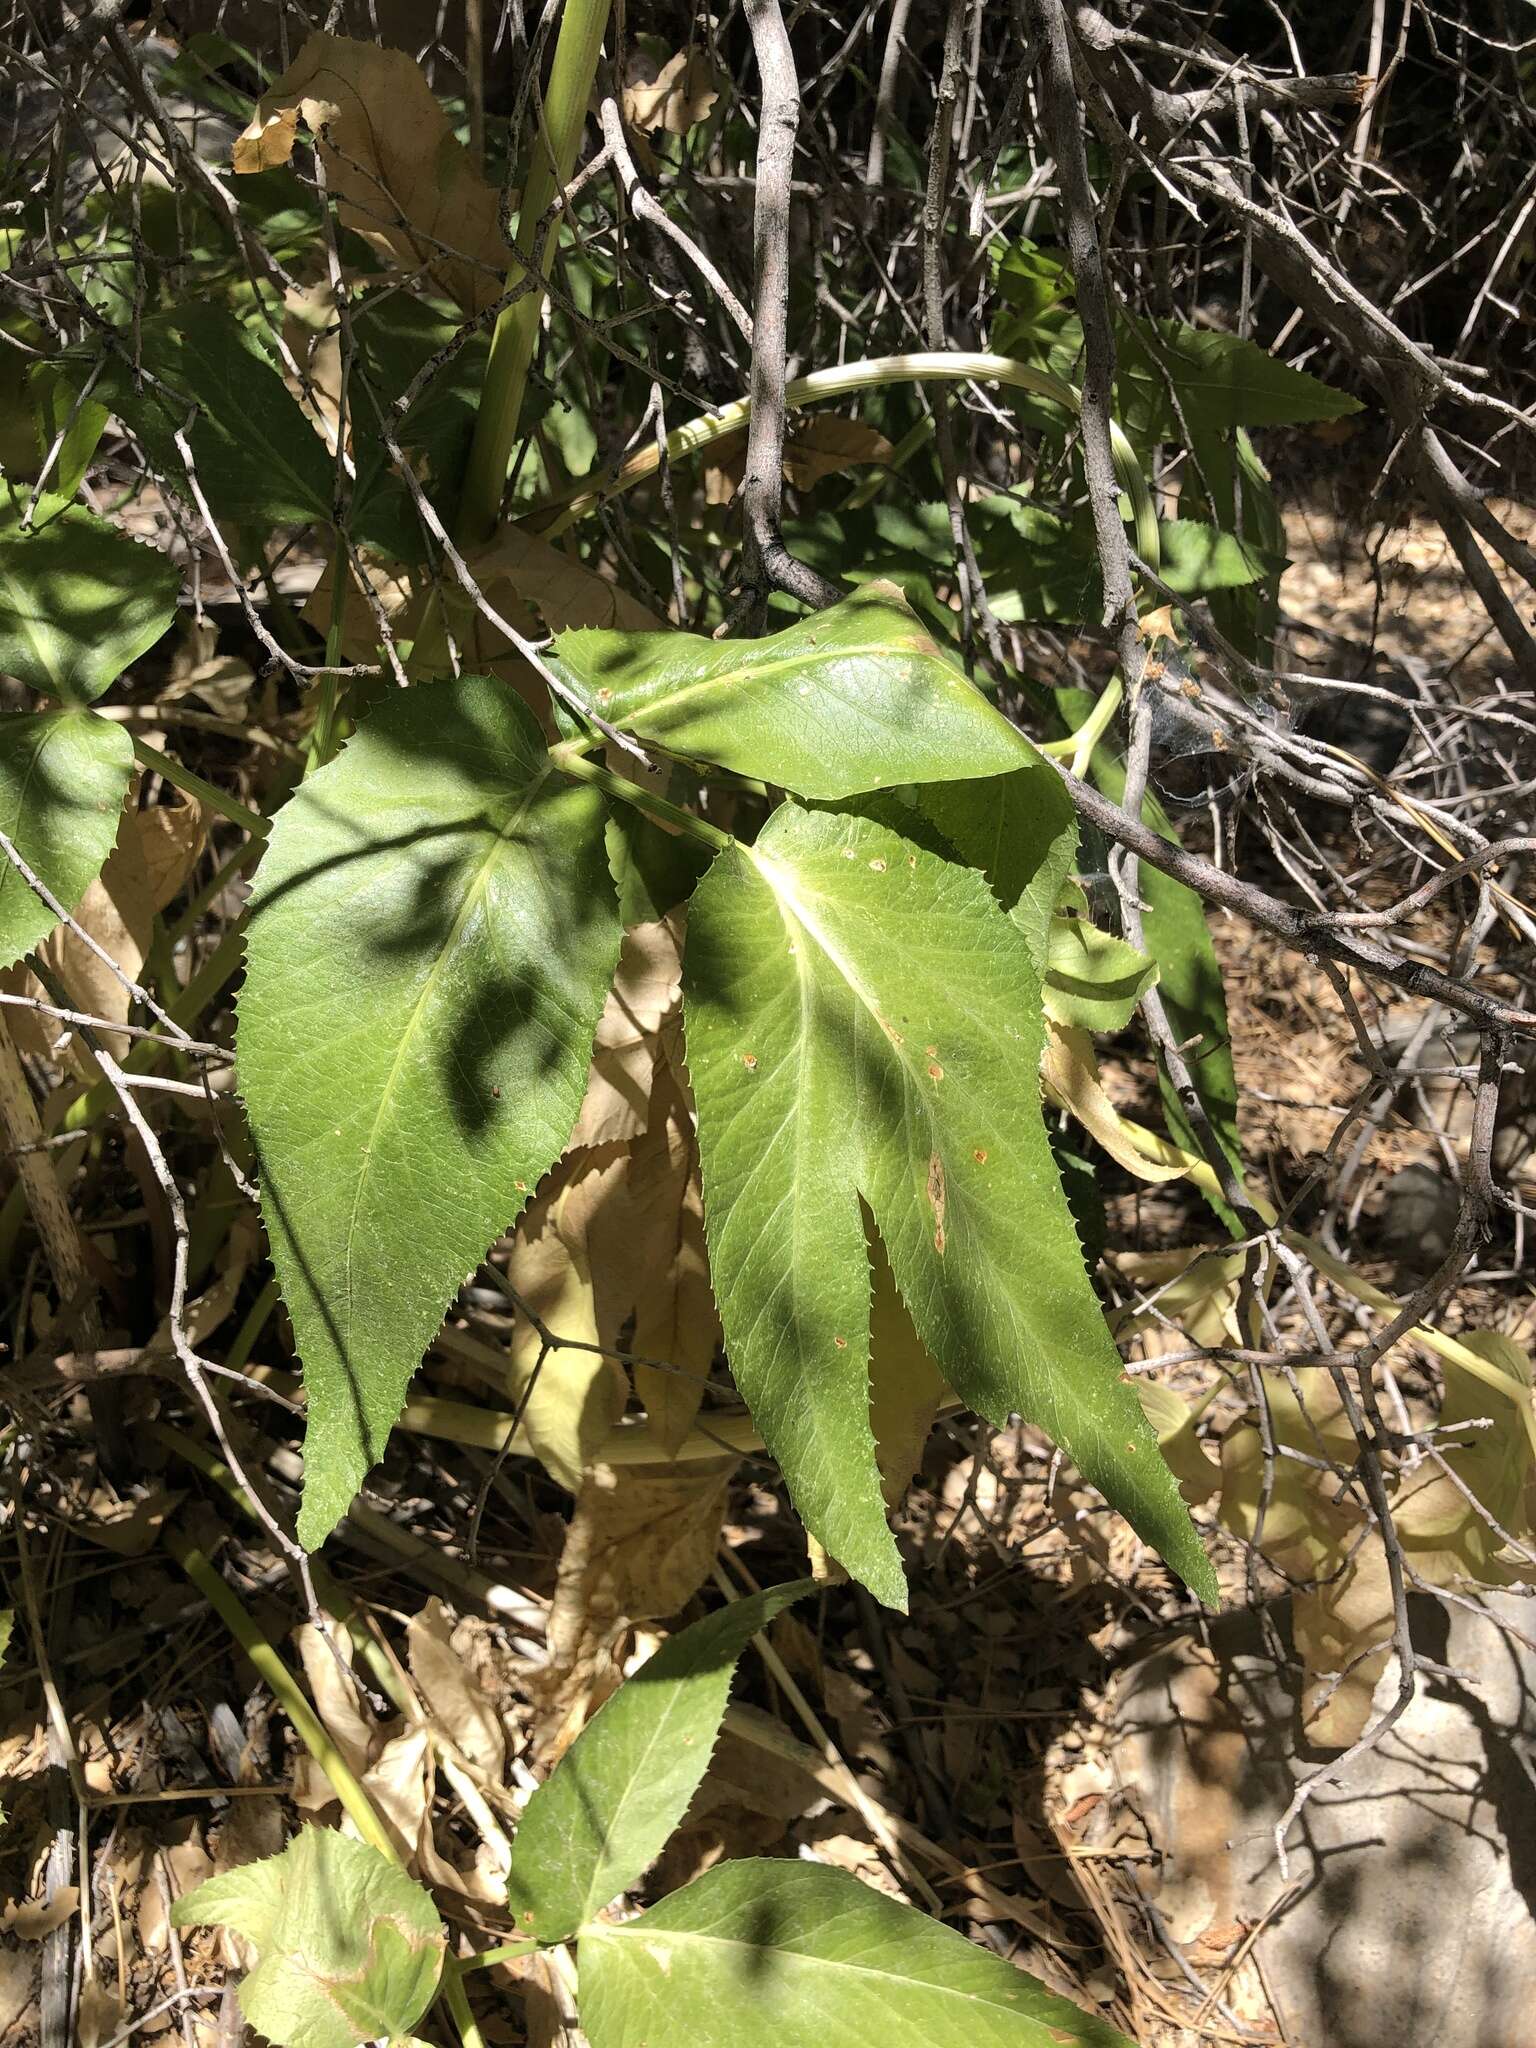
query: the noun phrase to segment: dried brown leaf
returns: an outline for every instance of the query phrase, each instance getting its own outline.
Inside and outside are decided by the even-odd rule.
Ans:
[[[412,1619],[407,1628],[407,1653],[411,1672],[424,1705],[463,1756],[499,1785],[506,1761],[505,1737],[499,1714],[455,1648],[452,1640],[453,1620],[441,1601],[434,1596]]]
[[[337,197],[342,224],[368,238],[412,273],[424,270],[430,283],[475,313],[497,300],[510,256],[499,227],[500,195],[476,170],[418,63],[405,52],[323,33],[310,36],[294,63],[260,100],[250,124],[234,145],[235,171],[258,172],[289,160],[299,119],[316,136],[330,191]]]
[[[706,118],[720,97],[721,80],[705,53],[681,51],[669,59],[650,80],[634,77],[624,85],[621,104],[625,123],[642,133],[665,132],[681,135]]]
[[[681,1609],[708,1576],[718,1549],[734,1459],[663,1466],[594,1466],[581,1489],[563,1549],[547,1626],[550,1660],[547,1694],[556,1715],[555,1746],[571,1739],[594,1692],[614,1678],[612,1655],[619,1634],[633,1621],[671,1617]]]
[[[616,975],[595,1034],[586,1095],[569,1143],[573,1148],[636,1138],[648,1128],[652,1093],[660,1063],[681,1058],[681,960],[682,914],[678,911],[664,920],[637,925],[624,932]]]

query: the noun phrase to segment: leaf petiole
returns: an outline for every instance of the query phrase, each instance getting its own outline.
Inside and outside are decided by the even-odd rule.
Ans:
[[[729,833],[591,759],[584,750],[586,742],[563,742],[550,749],[550,759],[563,773],[587,783],[643,812],[664,828],[690,835],[719,853],[737,844]]]

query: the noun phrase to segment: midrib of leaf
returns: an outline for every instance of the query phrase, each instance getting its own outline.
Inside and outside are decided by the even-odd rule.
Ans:
[[[669,710],[695,696],[726,691],[740,684],[751,683],[784,672],[794,672],[825,664],[830,660],[868,657],[877,659],[901,651],[922,655],[931,653],[936,660],[943,660],[936,650],[911,637],[874,643],[836,644],[794,656],[785,656],[758,663],[750,663],[714,674],[659,695],[636,708],[648,714],[658,710]],[[861,706],[867,716],[873,708],[866,704]]]
[[[917,1082],[916,1069],[904,1050],[904,1040],[894,1035],[882,1016],[878,999],[863,985],[851,962],[847,959],[788,879],[789,871],[770,856],[761,855],[754,849],[745,849],[777,900],[783,917],[786,904],[791,918],[808,934],[870,1016],[912,1081]],[[797,946],[794,956],[803,986],[807,969]],[[805,1003],[802,999],[802,1018],[805,1014]]]
[[[352,1299],[352,1265],[359,1209],[371,1175],[371,1161],[377,1134],[394,1091],[398,1075],[445,962],[470,914],[478,905],[505,844],[525,816],[552,771],[547,767],[540,768],[494,839],[433,962],[396,1049],[370,1128],[349,1218],[346,1242],[345,1283],[349,1325]]]
[[[815,1971],[837,1970],[852,1978],[871,1979],[890,1986],[901,1986],[959,2001],[962,2005],[1034,2021],[1026,2008],[1013,2008],[998,2001],[923,1978],[914,1978],[896,1970],[810,1954],[798,1949],[773,1947],[767,1950],[779,1964],[796,1965]],[[580,1939],[604,1938],[637,1939],[651,1952],[659,1944],[682,1946],[691,1943],[723,1950],[738,1950],[757,1959],[765,1954],[765,1945],[695,1930],[681,1930],[647,1926],[645,1914],[628,1923],[590,1922],[578,1931]],[[836,1919],[822,1922],[817,1932],[823,1934],[836,1925]]]

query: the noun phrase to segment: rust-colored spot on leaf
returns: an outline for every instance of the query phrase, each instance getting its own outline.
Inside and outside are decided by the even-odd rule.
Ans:
[[[989,1155],[985,1148],[975,1148],[973,1152],[973,1158],[979,1164],[986,1164]]]
[[[611,689],[604,688],[597,691],[597,699],[600,704],[606,705],[612,702],[613,697],[613,693]]]
[[[886,872],[887,864],[883,858],[875,857],[870,860],[868,864],[871,870],[877,872]]]
[[[750,1072],[755,1071],[758,1065],[758,1057],[755,1053],[749,1052],[741,1056],[743,1067]]]
[[[514,1182],[515,1190],[520,1193],[526,1193],[526,1181],[519,1179]]]
[[[924,1049],[927,1055],[931,1058],[937,1057],[938,1049],[936,1045],[932,1044],[927,1044]]]
[[[926,1192],[934,1217],[934,1242],[936,1250],[941,1257],[946,1248],[945,1216],[947,1204],[947,1185],[943,1160],[935,1151],[929,1158]]]
[[[835,1346],[840,1349],[847,1349],[847,1342],[846,1338],[840,1335],[835,1335],[834,1340]]]
[[[941,1081],[944,1077],[944,1068],[936,1062],[930,1062],[928,1069],[929,1076],[936,1081]]]

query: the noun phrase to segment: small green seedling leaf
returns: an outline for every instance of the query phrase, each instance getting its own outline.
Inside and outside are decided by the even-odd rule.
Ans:
[[[125,728],[88,711],[65,710],[0,717],[0,827],[22,858],[66,910],[74,910],[113,849],[133,765],[132,745]],[[0,855],[0,971],[15,964],[47,936],[59,920],[7,859]]]
[[[680,1823],[706,1771],[724,1713],[734,1668],[745,1645],[784,1608],[815,1588],[811,1580],[778,1586],[734,1603],[675,1635],[626,1681],[590,1722],[527,1806],[514,1844],[508,1881],[508,1899],[520,1932],[547,1943],[568,1939],[590,1917],[642,1875]]]
[[[261,1165],[263,1213],[279,1282],[294,1325],[308,1392],[305,1492],[298,1532],[311,1548],[324,1540],[383,1451],[409,1382],[458,1285],[515,1217],[566,1143],[583,1094],[595,1028],[617,959],[620,931],[599,794],[555,772],[534,719],[508,686],[488,677],[416,685],[375,710],[335,762],[309,779],[279,815],[252,894],[246,980],[239,999],[238,1070]]]
[[[956,1394],[1000,1427],[1015,1412],[1040,1425],[1194,1588],[1214,1598],[1214,1576],[1106,1332],[1047,1140],[1038,1087],[1044,1032],[1041,990],[1026,939],[978,874],[862,818],[782,807],[753,846],[721,853],[690,903],[684,984],[687,1055],[697,1103],[709,1258],[732,1370],[804,1520],[828,1551],[890,1606],[905,1606],[904,1576],[884,1512],[869,1415],[870,1277],[859,1196],[869,1205],[918,1335]]]
[[[226,1926],[256,1948],[258,1961],[239,1987],[239,2002],[246,2019],[277,2048],[355,2048],[358,2042],[406,2037],[435,1996],[446,1947],[446,1931],[426,1891],[372,1846],[327,1829],[305,1826],[280,1855],[231,1870],[175,1901],[171,1916],[174,1924]]]
[[[26,497],[0,497],[0,672],[15,676],[35,690],[79,707],[99,697],[128,665],[157,641],[174,619],[181,575],[169,560],[83,508],[51,496],[39,499],[31,528],[22,526]]]
[[[1118,2030],[1048,1991],[1033,1978],[954,1931],[840,1871],[805,1862],[749,1859],[722,1864],[636,1918],[621,1924],[589,1923],[581,1932],[578,1960],[581,2024],[593,2048],[654,2048],[662,2042],[687,2042],[690,2048],[833,2048],[833,2044],[877,2043],[888,2048],[1132,2048]]]
[[[873,581],[842,603],[757,641],[720,641],[699,635],[581,630],[560,635],[556,648],[566,673],[600,717],[681,756],[769,782],[808,798],[830,801],[905,782],[937,782],[998,774],[1037,759],[1033,749],[941,649],[892,584]]]

